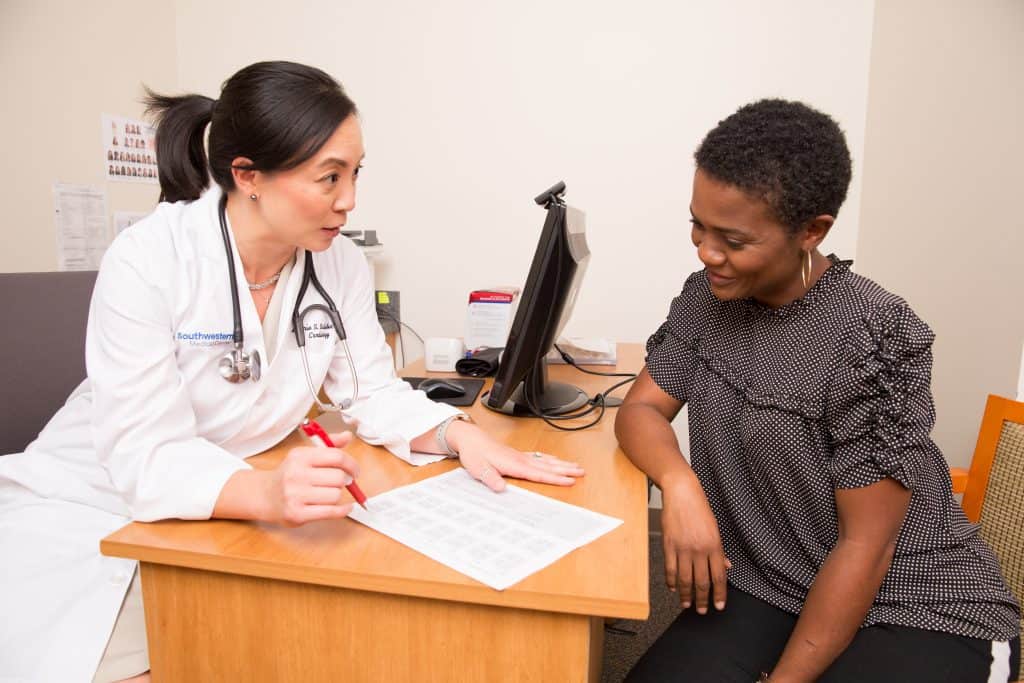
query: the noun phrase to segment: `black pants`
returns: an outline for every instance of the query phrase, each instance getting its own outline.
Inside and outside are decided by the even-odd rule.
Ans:
[[[684,611],[642,657],[627,677],[627,683],[683,681],[689,683],[754,683],[762,671],[770,672],[779,658],[796,623],[796,617],[730,586],[725,611],[699,615],[692,609]],[[880,625],[860,629],[851,643],[819,680],[823,683],[975,683],[988,683],[993,663],[993,642],[907,627]],[[1019,669],[1020,637],[1010,642],[1010,681],[1016,681]]]

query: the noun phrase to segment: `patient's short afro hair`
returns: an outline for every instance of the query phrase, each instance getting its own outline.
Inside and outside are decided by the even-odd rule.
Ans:
[[[695,153],[696,167],[717,180],[737,187],[746,193],[764,201],[770,206],[777,220],[794,233],[807,221],[818,215],[836,216],[845,199],[851,176],[851,159],[843,131],[831,117],[802,103],[775,99],[765,99],[744,106],[720,123],[707,134]]]

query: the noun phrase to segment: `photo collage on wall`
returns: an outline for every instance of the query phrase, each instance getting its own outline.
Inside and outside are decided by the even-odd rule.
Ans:
[[[155,144],[155,129],[143,121],[103,114],[101,124],[103,135],[104,162],[107,180],[158,184],[157,163]]]

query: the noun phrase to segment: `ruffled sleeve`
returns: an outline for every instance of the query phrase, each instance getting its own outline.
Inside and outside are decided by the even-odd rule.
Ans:
[[[827,416],[832,444],[832,455],[829,467],[835,488],[859,488],[890,476],[910,490],[914,488],[918,473],[930,450],[936,448],[930,437],[935,415],[930,385],[934,333],[903,301],[865,318],[849,335],[844,356],[830,391]]]
[[[695,360],[695,350],[693,324],[699,306],[700,292],[702,280],[698,272],[689,277],[682,292],[673,301],[667,318],[649,338],[646,345],[646,369],[657,385],[670,396],[684,403],[688,400],[690,382]]]

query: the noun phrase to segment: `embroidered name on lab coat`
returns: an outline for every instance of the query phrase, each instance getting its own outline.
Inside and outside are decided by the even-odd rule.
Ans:
[[[329,321],[317,321],[310,323],[305,323],[303,327],[305,331],[307,340],[322,339],[328,339],[332,337],[333,329],[333,324]]]

